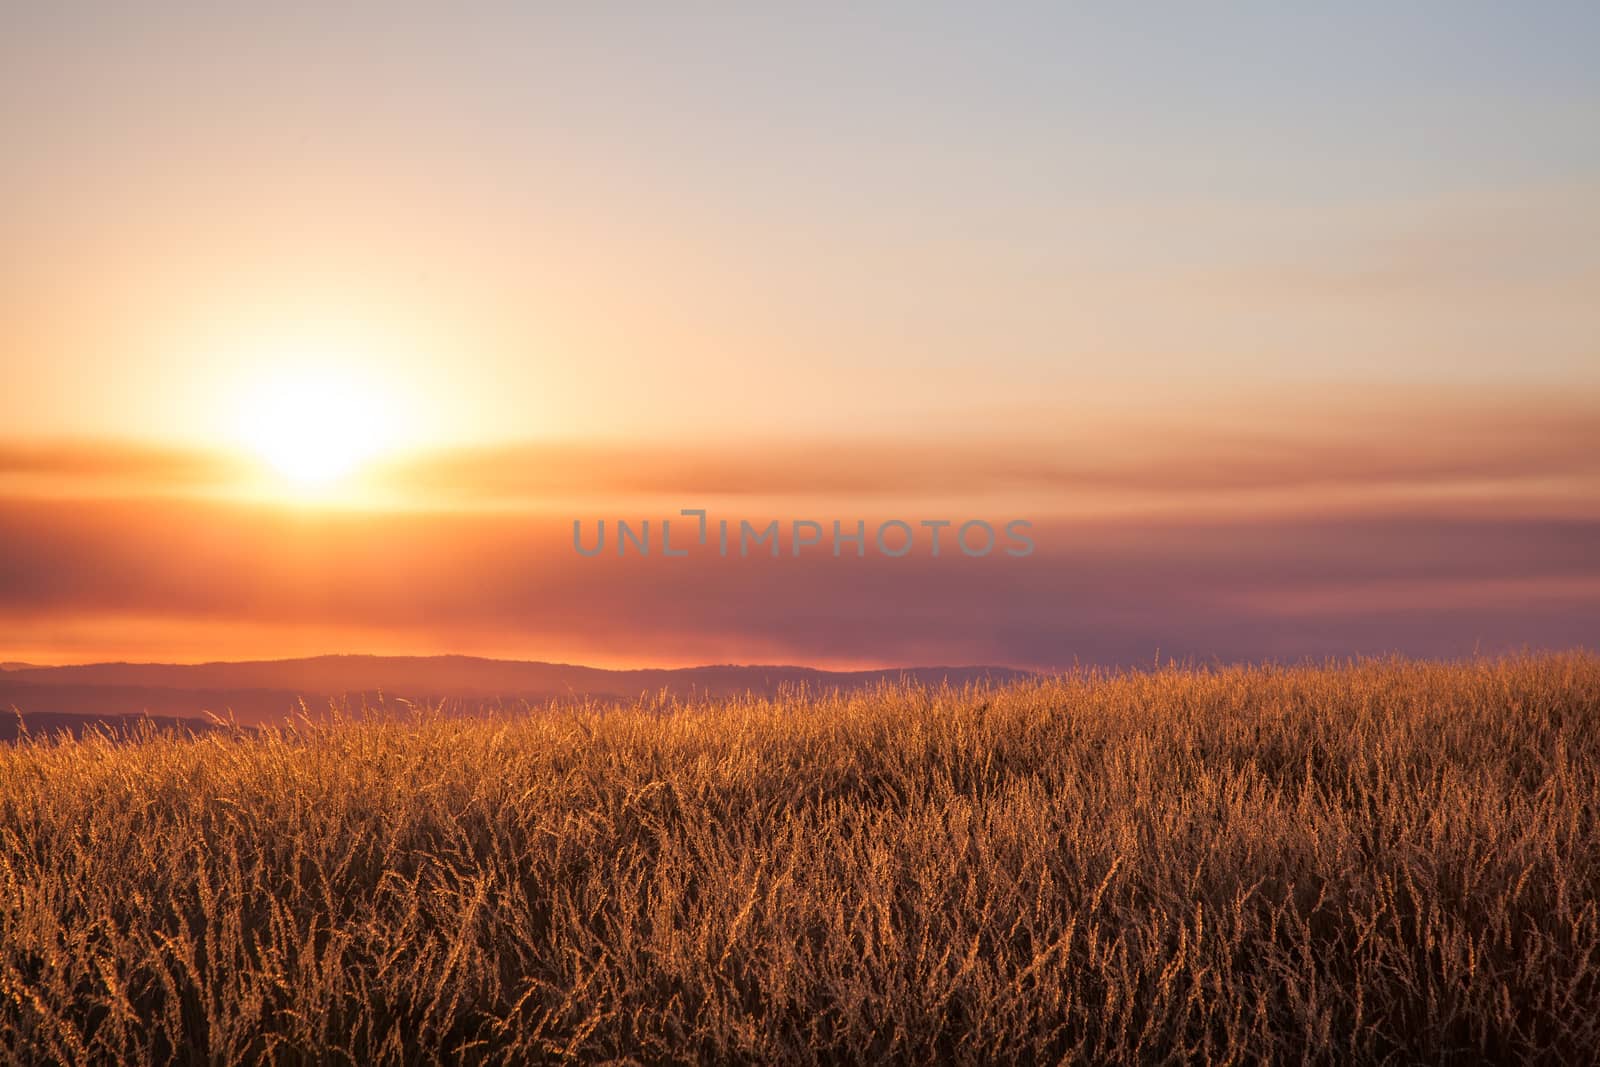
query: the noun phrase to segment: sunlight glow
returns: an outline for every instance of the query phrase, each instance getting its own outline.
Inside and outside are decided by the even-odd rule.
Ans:
[[[240,427],[244,443],[290,483],[302,490],[324,489],[346,478],[393,444],[393,422],[376,383],[364,381],[349,372],[321,363],[303,368],[271,370],[248,392]]]

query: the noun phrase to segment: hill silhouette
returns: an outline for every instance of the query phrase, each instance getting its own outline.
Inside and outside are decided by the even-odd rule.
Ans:
[[[8,668],[0,676],[0,708],[15,709],[24,719],[78,732],[89,723],[117,724],[130,717],[153,716],[200,726],[213,716],[232,717],[242,725],[261,725],[284,720],[302,709],[321,714],[336,700],[357,707],[391,701],[442,703],[465,712],[566,698],[624,702],[645,693],[720,698],[748,693],[770,696],[802,685],[810,690],[853,689],[902,679],[930,685],[1013,680],[1029,672],[995,666],[919,667],[856,671],[831,671],[791,665],[717,665],[671,669],[611,670],[580,665],[458,656],[394,657],[363,655],[328,655],[300,659],[192,664],[103,663],[73,666]],[[16,736],[15,716],[0,717],[0,739]]]

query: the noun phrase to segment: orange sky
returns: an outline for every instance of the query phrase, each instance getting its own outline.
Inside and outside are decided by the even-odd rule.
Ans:
[[[90,4],[0,16],[0,588],[0,661],[195,660],[351,651],[462,652],[633,665],[769,659],[823,664],[1144,662],[1154,651],[1237,658],[1594,644],[1600,568],[1600,141],[1591,13],[1441,9],[1359,14],[1167,12],[1159,31],[1115,12],[931,10],[916,20],[875,12],[677,14],[288,6],[248,12]],[[1039,550],[1028,558],[581,559],[569,544],[572,520],[657,519],[697,506],[736,520],[1031,520]]]
[[[1588,396],[1459,392],[1432,399],[1387,391],[1375,396],[1242,398],[1208,411],[1110,409],[1068,425],[986,433],[674,440],[657,444],[579,440],[427,452],[377,463],[332,486],[302,490],[254,460],[174,447],[16,442],[0,449],[1,659],[46,663],[112,659],[186,661],[361,651],[403,654],[454,652],[619,666],[768,661],[844,666],[971,662],[1048,666],[1084,661],[1143,662],[1150,653],[1244,659],[1402,650],[1434,654],[1588,642],[1600,597],[1600,408]],[[780,557],[699,549],[680,559],[615,553],[615,521],[675,521],[675,545],[695,547],[686,507],[707,509],[711,520],[780,521]],[[996,528],[1029,519],[1036,551],[1028,557],[933,555],[922,521],[984,519]],[[897,517],[921,534],[908,557],[792,545],[794,520],[877,524]],[[574,551],[572,521],[582,521],[587,545],[602,518],[614,531],[606,552],[588,559]]]

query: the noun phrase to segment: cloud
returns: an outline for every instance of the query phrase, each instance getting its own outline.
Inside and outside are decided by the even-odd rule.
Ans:
[[[219,634],[250,632],[254,655],[315,651],[462,651],[611,663],[788,661],[826,664],[968,662],[1056,665],[1081,661],[1142,662],[1155,652],[1240,658],[1404,651],[1434,655],[1521,643],[1592,644],[1600,611],[1600,521],[1377,517],[1283,521],[1114,521],[1048,524],[1034,530],[1039,552],[1025,558],[833,556],[826,550],[780,557],[578,558],[565,521],[507,513],[295,514],[267,508],[189,501],[153,508],[137,502],[10,502],[0,507],[0,628],[9,633],[48,632],[85,648],[114,639],[116,623],[164,634],[150,658],[220,658]],[[337,647],[306,648],[306,633]]]
[[[1196,404],[1187,411],[1160,404],[1101,412],[1088,400],[1049,421],[1035,417],[1008,425],[930,426],[919,435],[890,437],[865,433],[816,439],[681,437],[668,441],[550,441],[426,452],[389,458],[367,474],[367,487],[410,506],[474,504],[561,504],[578,498],[699,497],[945,499],[1006,496],[1090,501],[1161,493],[1184,505],[1205,494],[1414,489],[1427,494],[1479,486],[1539,488],[1580,498],[1600,487],[1600,398],[1578,390],[1560,393],[1462,391],[1431,393],[1389,390],[1380,396],[1324,392],[1314,402],[1293,394]],[[205,451],[98,443],[0,444],[0,482],[14,492],[80,493],[226,490],[260,474],[247,459]]]
[[[26,441],[0,441],[0,484],[16,489],[54,488],[68,492],[153,491],[204,488],[233,482],[250,469],[250,464],[237,455],[189,447],[95,440]]]
[[[393,488],[424,494],[521,498],[615,495],[744,496],[814,495],[864,497],[1157,493],[1188,497],[1215,491],[1420,486],[1429,488],[1567,478],[1600,485],[1600,405],[1581,397],[1553,403],[1479,405],[1439,402],[1398,410],[1391,404],[1306,409],[1305,405],[1280,405],[1264,419],[1259,411],[1149,412],[1144,418],[1078,419],[1047,429],[930,429],[922,439],[872,437],[686,444],[532,444],[452,452],[393,464],[380,475]]]
[[[626,664],[777,660],[825,664],[1142,662],[1156,651],[1233,659],[1387,651],[1440,654],[1516,644],[1593,645],[1600,611],[1600,410],[1590,397],[1456,393],[1425,396],[1330,394],[1309,405],[1238,399],[1182,413],[1165,408],[1094,410],[1052,429],[1024,419],[1007,432],[932,428],[921,438],[677,444],[540,443],[413,457],[377,473],[399,506],[341,510],[232,499],[223,493],[239,461],[176,449],[73,445],[0,449],[0,658],[212,658],[329,651],[468,652]],[[1035,520],[1033,557],[833,558],[825,547],[781,558],[579,558],[571,546],[571,521],[662,519],[699,504],[728,519],[938,519]]]

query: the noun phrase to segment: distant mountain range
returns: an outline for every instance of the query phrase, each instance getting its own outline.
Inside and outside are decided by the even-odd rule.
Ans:
[[[21,716],[0,714],[0,740],[14,739],[23,727],[34,733],[66,729],[76,732],[98,723],[120,731],[142,716],[154,717],[164,725],[206,726],[214,715],[252,726],[283,721],[304,707],[316,715],[338,701],[357,708],[384,700],[443,704],[467,712],[568,698],[623,702],[651,692],[716,698],[748,693],[774,695],[784,688],[851,689],[904,679],[931,685],[1013,680],[1029,672],[1003,667],[924,667],[862,671],[828,671],[796,666],[709,666],[675,669],[610,670],[576,665],[457,656],[401,657],[335,655],[299,659],[183,665],[114,663],[53,667],[6,664],[0,674],[0,710],[16,710]]]

